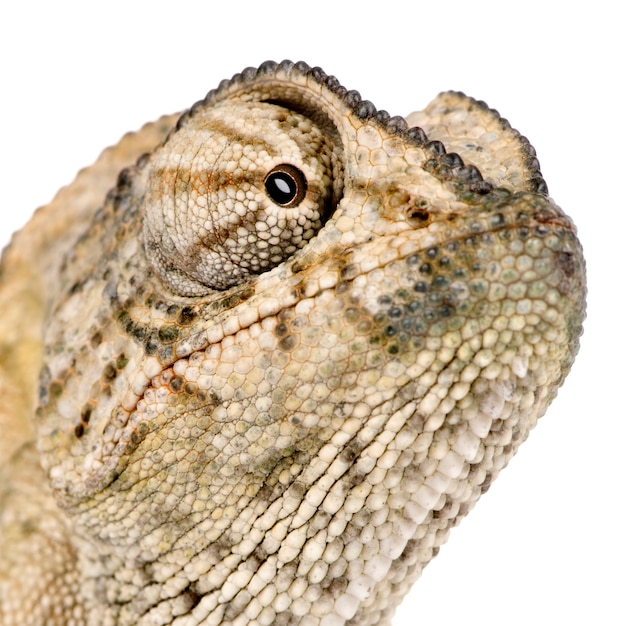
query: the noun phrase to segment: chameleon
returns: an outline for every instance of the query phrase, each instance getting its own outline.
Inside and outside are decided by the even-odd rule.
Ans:
[[[459,522],[507,464],[555,396],[577,355],[585,312],[585,263],[574,224],[550,198],[533,146],[491,107],[460,92],[442,92],[422,111],[403,117],[389,115],[317,67],[285,61],[243,70],[181,114],[165,116],[124,137],[38,211],[4,251],[0,271],[0,476],[0,623],[8,625],[243,625],[358,626],[390,624],[396,607]]]

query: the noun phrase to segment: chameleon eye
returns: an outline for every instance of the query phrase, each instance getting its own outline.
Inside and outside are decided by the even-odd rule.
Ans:
[[[295,207],[303,200],[306,194],[307,186],[306,176],[297,168],[288,164],[282,164],[273,168],[266,177],[264,182],[266,191],[271,199],[277,204],[284,207]]]
[[[274,104],[249,102],[233,104],[228,107],[210,107],[191,117],[147,161],[147,187],[143,198],[146,214],[144,225],[146,255],[162,281],[177,295],[196,296],[238,285],[285,262],[317,235],[336,206],[342,194],[344,179],[341,143],[331,126],[321,126],[299,113]]]

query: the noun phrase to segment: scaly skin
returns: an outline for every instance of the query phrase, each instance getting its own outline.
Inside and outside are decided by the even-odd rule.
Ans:
[[[318,69],[287,62],[250,69],[225,82],[178,119],[173,115],[124,138],[35,216],[4,253],[0,299],[2,310],[2,486],[0,528],[0,620],[2,624],[389,625],[395,608],[448,535],[510,459],[555,395],[577,352],[584,311],[584,262],[573,224],[549,198],[531,145],[492,110],[460,93],[443,93],[423,112],[392,119]]]

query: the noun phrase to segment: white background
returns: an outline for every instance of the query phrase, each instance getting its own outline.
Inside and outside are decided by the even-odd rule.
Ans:
[[[161,115],[188,107],[222,79],[267,59],[301,59],[320,66],[391,114],[405,114],[425,106],[441,89],[457,89],[484,100],[497,109],[535,144],[552,196],[575,219],[586,252],[589,284],[588,318],[579,358],[561,393],[515,459],[426,570],[397,614],[395,625],[625,624],[624,453],[626,411],[624,375],[625,199],[624,19],[617,16],[618,3],[600,0],[590,3],[445,1],[325,2],[150,1],[58,2],[3,2],[0,9],[0,241],[3,246],[37,206],[48,202],[59,187],[125,132]]]

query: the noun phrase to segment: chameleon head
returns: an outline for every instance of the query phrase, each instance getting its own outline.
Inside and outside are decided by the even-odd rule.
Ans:
[[[584,311],[584,265],[573,224],[548,197],[531,145],[493,111],[462,94],[442,94],[418,118],[420,129],[385,114],[316,68],[285,62],[248,70],[221,85],[186,113],[164,144],[127,171],[64,267],[66,291],[47,330],[47,351],[38,416],[39,444],[54,492],[77,528],[76,544],[82,552],[86,578],[94,598],[106,588],[106,616],[188,615],[199,623],[273,623],[278,615],[301,624],[383,624],[449,533],[512,456],[554,396],[576,354]]]

